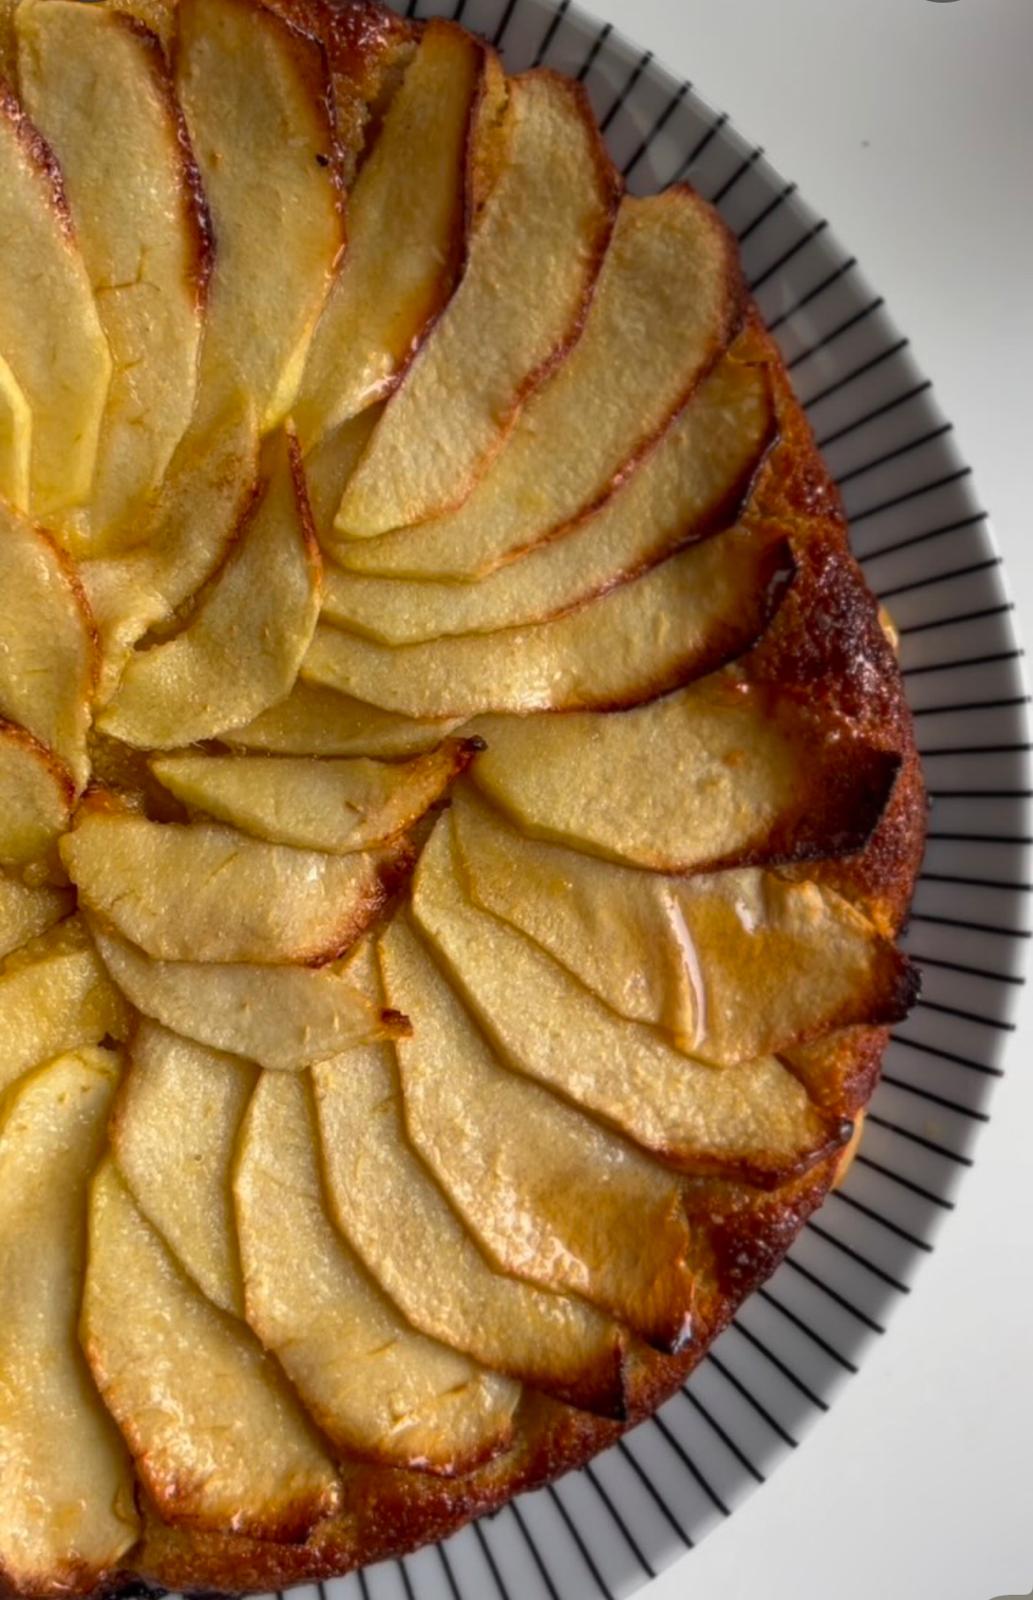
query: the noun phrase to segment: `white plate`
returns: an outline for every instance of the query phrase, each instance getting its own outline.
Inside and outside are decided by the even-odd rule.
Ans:
[[[855,552],[901,631],[903,667],[917,723],[932,805],[928,852],[905,945],[924,970],[924,997],[895,1033],[858,1161],[843,1192],[830,1199],[768,1286],[754,1295],[679,1396],[616,1448],[558,1485],[523,1498],[441,1545],[322,1587],[329,1600],[612,1600],[632,1593],[727,1517],[802,1439],[887,1325],[954,1202],[989,1104],[1027,949],[1028,729],[1018,648],[1000,558],[966,466],[932,392],[879,297],[827,225],[721,114],[616,33],[567,3],[530,0],[415,0],[407,15],[455,17],[499,44],[510,71],[544,63],[584,80],[617,162],[634,191],[647,192],[685,178],[718,206],[741,240],[745,272],[783,351],[851,517]]]

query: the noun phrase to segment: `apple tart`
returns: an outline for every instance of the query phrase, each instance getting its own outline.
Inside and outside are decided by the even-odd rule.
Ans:
[[[916,973],[896,946],[921,854],[925,805],[892,642],[849,550],[844,513],[716,213],[687,186],[643,199],[624,195],[580,87],[544,69],[507,77],[494,50],[453,23],[405,23],[369,0],[19,0],[0,21],[0,864],[0,1575],[11,1596],[113,1593],[140,1585],[236,1593],[328,1577],[412,1548],[592,1457],[672,1393],[830,1191],[873,1089],[888,1028],[915,999]]]

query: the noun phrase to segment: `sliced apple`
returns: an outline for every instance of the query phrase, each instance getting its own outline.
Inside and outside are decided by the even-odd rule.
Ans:
[[[24,865],[46,854],[67,825],[74,796],[74,786],[67,770],[42,744],[23,729],[12,724],[0,722],[0,867]]]
[[[556,535],[576,518],[599,504],[666,428],[725,349],[740,315],[742,294],[734,244],[706,203],[687,189],[675,188],[657,197],[624,200],[580,340],[543,388],[526,406],[499,457],[460,510],[419,527],[397,531],[374,542],[348,542],[347,494],[338,517],[336,555],[350,569],[400,576],[458,578],[484,575],[517,553]],[[471,348],[485,366],[492,355],[475,332]],[[435,446],[447,460],[447,446]]]
[[[75,1339],[84,1261],[82,1217],[90,1176],[103,1150],[106,1117],[118,1078],[119,1058],[103,1050],[89,1049],[58,1058],[30,1077],[4,1104],[0,1133],[0,1434],[4,1466],[0,1478],[0,1563],[6,1583],[22,1594],[39,1596],[91,1592],[112,1575],[139,1534],[131,1466],[119,1435],[97,1396]]]
[[[266,486],[233,550],[181,632],[170,640],[139,651],[129,660],[117,689],[97,721],[102,730],[138,747],[170,748],[210,737],[245,723],[289,693],[315,627],[320,601],[321,565],[310,518],[296,441],[286,429],[268,442],[264,455]]]
[[[505,439],[522,406],[577,338],[611,230],[616,200],[616,179],[581,87],[543,70],[511,80],[502,132],[503,150],[499,172],[473,229],[463,277],[393,397],[343,497],[335,525],[340,536],[367,538],[439,515],[462,503]]]
[[[80,919],[71,917],[10,955],[0,968],[0,1093],[26,1072],[66,1051],[99,1043],[107,1037],[123,1038],[127,1030],[126,1007],[99,960]]]
[[[141,543],[123,555],[82,561],[79,569],[100,636],[101,664],[98,697],[104,703],[115,689],[134,645],[151,630],[170,623],[178,609],[191,599],[223,564],[251,509],[259,489],[259,444],[253,412],[247,401],[234,402],[203,434],[189,434],[182,442],[140,525]]]
[[[659,1027],[684,1048],[705,1059],[724,1064],[753,1061],[851,1024],[901,1021],[914,995],[914,974],[906,958],[855,909],[828,887],[753,868],[685,878],[638,871],[520,835],[466,793],[457,796],[453,814],[466,887],[475,903],[521,930],[623,1016]]]
[[[382,414],[382,405],[371,405],[323,435],[318,443],[307,452],[304,464],[305,478],[315,527],[319,539],[325,543],[332,538],[333,519],[344,489]]]
[[[479,745],[455,740],[445,742],[435,751],[402,763],[391,764],[360,758],[338,761],[255,755],[212,756],[189,753],[152,760],[153,773],[183,803],[268,842],[344,855],[382,845],[406,831],[443,797],[452,781],[465,769]]]
[[[343,242],[343,227],[333,163],[333,132],[326,58],[319,43],[255,0],[182,0],[176,11],[175,88],[184,111],[211,213],[217,251],[210,289],[201,358],[200,415],[220,410],[239,391],[252,396],[263,432],[286,417],[298,387],[311,334],[323,308]]]
[[[333,1227],[323,1201],[317,1148],[318,1134],[310,1086],[300,1078],[270,1073],[260,1080],[243,1126],[233,1187],[245,1285],[246,1316],[267,1349],[273,1351],[323,1433],[343,1452],[394,1467],[414,1467],[450,1475],[463,1472],[498,1453],[510,1442],[520,1385],[487,1371],[466,1357],[411,1329]]]
[[[411,756],[434,749],[461,724],[462,719],[414,720],[362,702],[323,687],[298,681],[289,696],[243,727],[227,732],[223,741],[232,746],[278,754],[332,757],[366,756],[387,759]]]
[[[545,543],[476,582],[365,577],[332,564],[327,568],[322,617],[338,626],[390,645],[410,644],[449,635],[493,631],[547,620],[614,588],[733,517],[772,430],[770,391],[763,368],[725,357],[639,467],[598,511],[590,514],[560,539]]]
[[[472,769],[478,784],[529,834],[651,870],[680,873],[848,855],[862,848],[883,812],[899,771],[900,758],[851,735],[832,719],[779,689],[749,684],[729,670],[626,713],[479,720],[471,729],[488,743]]]
[[[61,843],[62,859],[84,905],[154,957],[171,961],[311,964],[336,958],[352,944],[385,903],[393,877],[408,865],[404,850],[339,856],[259,842],[231,828],[207,824],[160,824],[137,816],[99,809],[86,812]]]
[[[421,859],[413,899],[413,915],[433,944],[487,1036],[509,1064],[585,1108],[640,1145],[686,1171],[730,1173],[768,1182],[793,1173],[828,1151],[836,1143],[836,1131],[815,1111],[798,1079],[772,1055],[721,1069],[676,1049],[650,1028],[618,1016],[524,934],[468,902],[455,869],[452,818],[442,817]]]
[[[257,1080],[256,1068],[240,1058],[209,1049],[144,1019],[135,1029],[130,1042],[130,1069],[124,1080],[112,1115],[109,1137],[116,1164],[137,1205],[200,1289],[221,1309],[243,1316],[243,1289],[230,1187],[237,1135]]]
[[[337,1475],[277,1367],[241,1323],[215,1308],[189,1280],[134,1203],[110,1157],[94,1177],[89,1201],[87,1262],[80,1335],[95,1380],[131,1451],[141,1482],[164,1518],[199,1528],[246,1533],[269,1539],[297,1540],[340,1503]]]
[[[619,1415],[624,1405],[623,1340],[616,1325],[577,1298],[555,1294],[494,1271],[406,1138],[398,1069],[390,1047],[371,1044],[315,1066],[312,1073],[324,1171],[332,1215],[360,1257],[412,1324],[427,1335],[463,1350],[490,1367],[588,1409]],[[374,1002],[382,999],[371,946],[366,946],[361,963],[362,985]],[[383,1227],[385,1215],[395,1219],[391,1228]]]
[[[0,961],[31,940],[43,934],[74,908],[73,891],[42,884],[32,886],[9,874],[0,874]]]
[[[543,1088],[501,1065],[412,931],[396,919],[379,944],[385,992],[390,1005],[406,1004],[413,1024],[412,1038],[398,1044],[407,1131],[422,1157],[496,1267],[542,1287],[574,1292],[614,1314],[647,1340],[663,1348],[678,1348],[691,1333],[693,1278],[686,1264],[690,1241],[677,1180],[649,1158]]]
[[[190,419],[195,398],[204,288],[210,263],[211,242],[197,174],[161,47],[138,23],[105,6],[86,6],[75,0],[22,0],[17,13],[19,85],[26,108],[60,161],[79,244],[113,362],[89,503],[89,549],[95,552],[134,531],[147,498],[161,478]]]
[[[32,420],[30,406],[8,363],[0,355],[0,495],[11,506],[23,511],[28,510],[30,495],[31,425]]]
[[[7,242],[0,258],[0,349],[32,413],[29,510],[42,519],[81,505],[89,496],[112,363],[83,260],[77,247],[60,171],[53,154],[6,82],[0,90],[0,236]]]
[[[407,646],[385,646],[324,624],[317,629],[301,670],[304,677],[412,717],[471,716],[494,710],[524,714],[535,710],[607,709],[639,704],[717,668],[755,644],[782,599],[795,571],[791,549],[778,524],[738,528],[674,555],[640,577],[557,619],[497,633],[455,636]]]
[[[310,346],[293,417],[306,451],[338,425],[390,391],[452,288],[461,253],[465,228],[465,171],[471,115],[481,76],[483,51],[471,34],[447,22],[430,21],[401,84],[390,103],[374,145],[349,194],[347,213],[348,250]]]
[[[93,620],[79,581],[67,559],[43,530],[0,500],[0,594],[4,599],[0,622],[0,713],[26,728],[63,761],[81,788],[88,774],[86,739],[97,663]]]
[[[408,1027],[406,1019],[376,1009],[349,978],[347,962],[321,969],[156,961],[96,921],[90,929],[110,978],[135,1008],[174,1031],[218,1050],[233,1052],[270,1069],[295,1071],[361,1043],[393,1037]],[[0,1012],[3,1016],[3,985],[0,979]]]

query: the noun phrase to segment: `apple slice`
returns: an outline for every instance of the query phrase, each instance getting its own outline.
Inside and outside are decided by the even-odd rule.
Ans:
[[[409,865],[405,849],[339,856],[259,842],[230,828],[208,824],[160,824],[139,816],[99,809],[87,810],[61,844],[62,859],[84,905],[154,957],[170,961],[314,964],[337,958],[352,944],[384,905],[395,877]]]
[[[232,404],[224,415],[202,433],[184,438],[141,524],[141,543],[121,556],[84,560],[79,569],[100,636],[101,664],[98,697],[103,704],[113,693],[134,645],[151,630],[170,623],[176,612],[200,590],[225,559],[255,500],[259,485],[259,450],[257,430],[250,406],[244,401]]]
[[[112,364],[83,260],[77,248],[60,170],[51,151],[6,83],[0,87],[0,235],[7,243],[0,259],[0,346],[32,413],[29,510],[43,520],[82,504],[89,496]]]
[[[210,737],[245,723],[289,693],[315,627],[320,601],[321,564],[310,518],[296,440],[284,430],[270,440],[263,455],[266,485],[239,539],[182,631],[166,642],[138,652],[127,664],[117,690],[97,720],[101,730],[137,747],[172,748]]]
[[[677,1179],[632,1146],[544,1089],[500,1064],[412,931],[396,919],[378,947],[388,1004],[405,1003],[413,1024],[413,1037],[397,1045],[407,1130],[418,1151],[496,1267],[542,1287],[577,1293],[618,1317],[648,1341],[664,1349],[679,1348],[691,1332],[693,1279],[686,1263],[690,1242]]]
[[[82,1216],[90,1176],[103,1150],[106,1118],[118,1078],[119,1058],[103,1050],[86,1049],[56,1059],[26,1080],[4,1103],[0,1135],[0,1433],[3,1443],[3,1470],[0,1474],[0,1563],[6,1584],[25,1596],[93,1592],[114,1576],[120,1559],[139,1537],[131,1466],[119,1435],[94,1390],[75,1339],[84,1254]]]
[[[237,1135],[257,1080],[256,1068],[240,1058],[209,1049],[144,1019],[134,1030],[130,1044],[130,1065],[112,1114],[109,1137],[118,1170],[143,1215],[158,1232],[187,1273],[215,1305],[228,1312],[243,1316],[243,1288],[230,1187]]]
[[[326,572],[322,618],[336,625],[389,645],[411,644],[448,635],[492,631],[539,622],[558,615],[637,576],[680,547],[732,520],[772,430],[771,396],[764,369],[728,356],[720,363],[652,451],[605,504],[557,540],[547,542],[474,583],[364,577],[331,563]]]
[[[567,614],[541,623],[497,633],[462,635],[394,648],[325,625],[318,627],[302,667],[303,677],[413,717],[470,716],[494,710],[524,714],[535,710],[610,709],[642,703],[712,670],[748,649],[761,636],[794,574],[793,556],[779,524],[740,527],[673,555],[641,576]]]
[[[457,794],[453,814],[465,883],[473,902],[525,933],[622,1016],[657,1026],[694,1055],[726,1065],[755,1060],[852,1024],[883,1024],[903,1019],[915,994],[915,976],[909,962],[866,918],[828,887],[753,868],[685,878],[643,872],[521,836],[467,793]]]
[[[729,670],[626,713],[482,719],[470,729],[488,743],[472,769],[478,785],[529,834],[651,870],[681,873],[849,855],[863,847],[885,808],[900,767],[899,755],[866,744],[830,717],[776,688],[750,684]]]
[[[23,729],[12,724],[0,722],[0,867],[26,865],[47,853],[67,826],[74,795],[74,786],[68,771],[42,744]]]
[[[270,1073],[259,1081],[242,1129],[233,1187],[245,1285],[246,1317],[266,1347],[275,1353],[311,1416],[338,1451],[390,1466],[411,1467],[450,1475],[461,1474],[497,1454],[509,1444],[521,1387],[409,1327],[333,1227],[322,1198],[316,1122],[310,1087],[302,1078]]]
[[[13,876],[0,873],[0,961],[33,939],[45,933],[74,908],[74,896],[72,891],[43,884],[30,885]]]
[[[0,969],[0,1038],[4,1041],[0,1060],[0,1094],[21,1075],[67,1051],[98,1043],[107,1037],[124,1038],[128,1026],[124,1003],[109,979],[78,917],[63,921],[7,958]]]
[[[462,503],[503,444],[524,402],[555,368],[578,335],[613,225],[618,182],[597,130],[587,99],[579,86],[546,70],[512,79],[501,133],[503,150],[496,178],[472,231],[463,278],[398,387],[342,499],[335,526],[341,537],[369,537],[439,515]]]
[[[31,427],[32,419],[29,404],[8,363],[0,355],[0,495],[11,506],[22,511],[28,510],[30,495]]]
[[[22,0],[17,13],[19,85],[26,108],[61,162],[79,245],[114,362],[89,500],[88,548],[96,552],[134,532],[146,500],[161,478],[190,419],[195,399],[203,298],[212,249],[200,184],[160,44],[140,24],[105,6],[84,6],[76,0]]]
[[[44,531],[0,500],[0,595],[4,596],[0,624],[0,713],[27,729],[65,763],[80,788],[89,774],[86,741],[97,663],[94,623],[81,585],[68,560]]]
[[[348,962],[321,969],[156,961],[96,921],[90,929],[109,976],[135,1008],[172,1030],[218,1050],[233,1052],[273,1070],[297,1071],[358,1044],[392,1037],[408,1028],[407,1019],[374,1008],[348,976]],[[0,1012],[3,1016],[3,987],[0,979]]]
[[[397,576],[455,578],[479,576],[559,532],[602,501],[665,430],[727,346],[741,314],[742,290],[734,243],[708,205],[688,189],[674,188],[657,197],[624,200],[580,341],[520,416],[503,452],[459,511],[413,529],[402,529],[373,542],[348,542],[347,495],[338,518],[335,553],[348,568]],[[471,347],[483,363],[491,355],[475,333]]]
[[[741,1175],[755,1181],[776,1182],[818,1159],[839,1142],[836,1129],[815,1111],[797,1078],[771,1055],[721,1069],[677,1050],[649,1028],[623,1018],[575,981],[559,963],[510,925],[470,904],[457,877],[451,816],[442,817],[422,857],[413,896],[413,912],[485,1032],[508,1063],[596,1115],[636,1143],[687,1172]]]
[[[415,1327],[498,1370],[568,1402],[609,1415],[623,1414],[623,1340],[616,1325],[579,1299],[542,1290],[494,1271],[413,1150],[406,1135],[397,1066],[388,1046],[372,1045],[316,1065],[312,1073],[328,1199],[334,1219],[365,1264]],[[373,1001],[381,998],[371,947],[366,947],[361,965],[362,985]],[[391,1228],[383,1227],[386,1215],[394,1218]]]
[[[184,111],[211,212],[217,252],[210,288],[201,358],[199,407],[202,417],[218,411],[238,392],[252,397],[262,430],[269,431],[286,417],[298,387],[311,334],[323,308],[343,242],[343,226],[333,162],[334,140],[326,59],[321,45],[255,0],[183,0],[176,9],[175,88]]]
[[[370,405],[363,411],[321,436],[319,443],[309,450],[304,461],[305,479],[315,528],[320,541],[325,543],[332,538],[333,520],[343,492],[383,412],[383,405]]]
[[[338,425],[390,391],[451,291],[462,251],[465,228],[465,172],[471,116],[481,80],[483,50],[471,34],[446,22],[430,20],[402,82],[390,103],[374,145],[349,194],[347,212],[348,250],[310,346],[293,417],[306,451]]]
[[[87,1262],[80,1334],[95,1381],[130,1450],[141,1482],[164,1518],[198,1528],[241,1532],[268,1539],[301,1540],[314,1524],[339,1507],[341,1492],[337,1476],[277,1367],[241,1323],[215,1308],[188,1279],[134,1203],[110,1157],[95,1175],[89,1200]]]
[[[243,727],[226,732],[224,742],[232,746],[283,755],[307,755],[325,757],[367,756],[388,759],[413,756],[434,749],[461,724],[462,719],[414,720],[343,695],[331,689],[298,681],[289,696]]]
[[[386,844],[404,832],[440,801],[455,778],[464,771],[479,745],[452,739],[432,752],[403,763],[390,764],[361,758],[341,760],[239,755],[217,756],[189,753],[152,760],[153,775],[185,804],[268,842],[344,855]]]

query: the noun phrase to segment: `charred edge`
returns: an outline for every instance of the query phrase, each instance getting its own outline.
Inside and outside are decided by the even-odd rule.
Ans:
[[[0,114],[9,124],[27,162],[40,176],[50,190],[50,207],[57,221],[63,238],[71,245],[76,242],[76,232],[65,186],[64,176],[56,154],[37,127],[32,123],[11,86],[5,79],[0,78]]]
[[[285,428],[289,470],[293,486],[294,498],[300,524],[302,540],[307,562],[315,575],[321,593],[324,567],[323,558],[309,496],[300,443],[293,426],[288,423]]]
[[[184,217],[193,242],[192,276],[196,307],[200,314],[205,309],[215,260],[215,237],[212,219],[184,113],[175,91],[172,73],[161,40],[142,20],[125,12],[109,11],[113,26],[120,27],[137,41],[157,94],[173,127],[178,157]]]
[[[379,1014],[387,1039],[399,1039],[413,1037],[413,1027],[410,1019],[403,1013],[393,1008],[383,1008]]]

